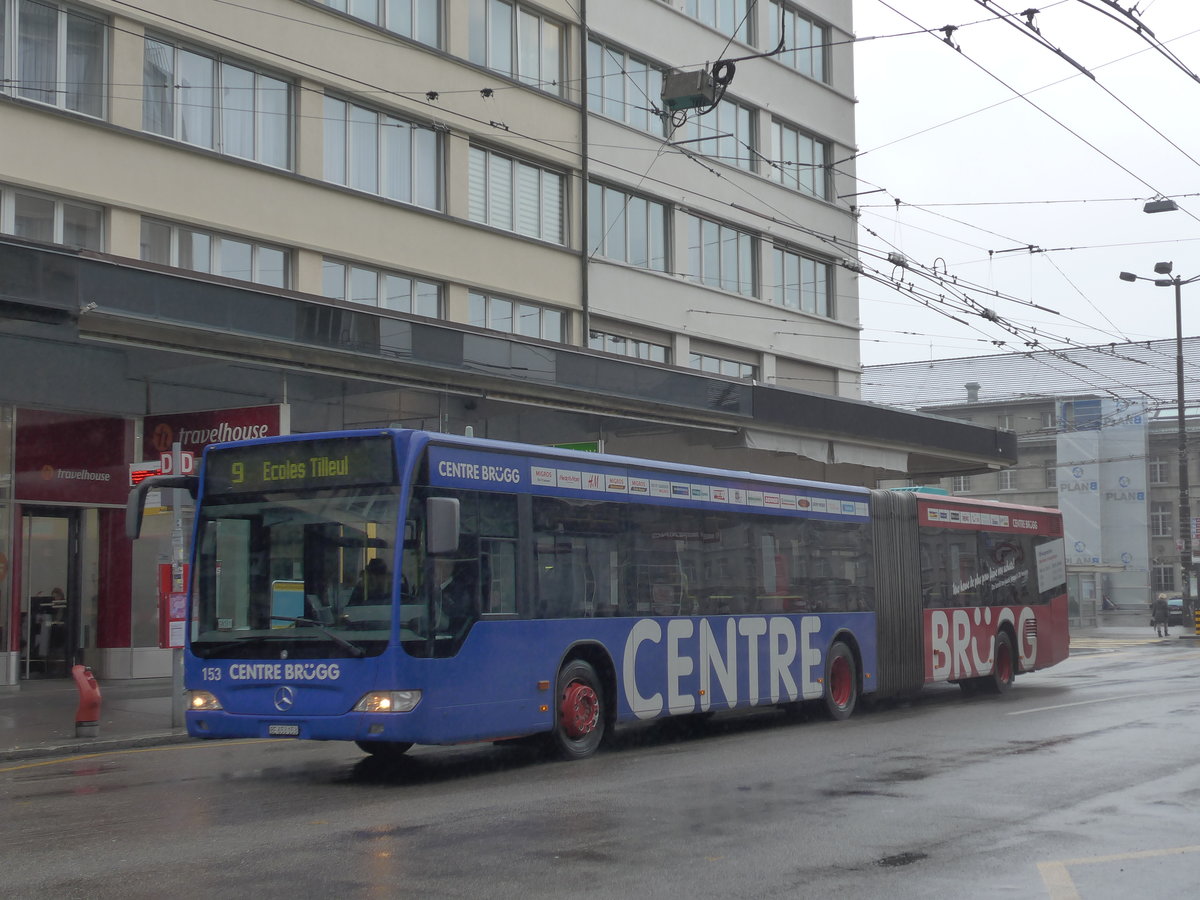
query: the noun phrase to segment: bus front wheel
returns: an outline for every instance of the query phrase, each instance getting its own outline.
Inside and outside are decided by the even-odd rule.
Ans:
[[[824,704],[826,713],[832,720],[844,720],[850,717],[856,706],[858,697],[857,666],[852,652],[846,644],[839,641],[830,648],[827,661],[824,688]]]
[[[365,752],[381,760],[390,760],[399,759],[414,745],[410,742],[368,741],[354,741],[358,747]]]
[[[604,739],[607,725],[603,687],[594,667],[584,660],[576,659],[567,663],[559,673],[555,698],[555,727],[550,736],[550,748],[555,755],[568,760],[579,760],[594,755]]]

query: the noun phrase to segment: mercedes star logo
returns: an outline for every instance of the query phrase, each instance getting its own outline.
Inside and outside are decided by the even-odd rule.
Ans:
[[[295,699],[295,692],[290,686],[281,686],[276,691],[274,695],[274,704],[277,709],[282,712],[287,712],[293,707]]]

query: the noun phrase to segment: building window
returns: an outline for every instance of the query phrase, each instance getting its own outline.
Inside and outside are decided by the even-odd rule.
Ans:
[[[149,262],[280,288],[289,288],[291,279],[291,254],[288,250],[251,241],[241,238],[150,219],[143,217],[141,228],[141,258]]]
[[[1169,592],[1175,590],[1175,576],[1176,566],[1173,564],[1164,565],[1156,564],[1152,568],[1152,590],[1156,592]]]
[[[225,154],[285,169],[291,165],[292,106],[291,87],[287,82],[210,53],[185,48],[160,39],[146,37],[143,71],[143,128],[147,131]]]
[[[776,120],[771,123],[770,178],[786,186],[813,197],[827,200],[830,196],[826,165],[829,157],[828,144],[794,127]]]
[[[758,366],[736,360],[728,359],[706,354],[691,353],[689,359],[690,368],[707,373],[717,374],[738,379],[757,379]]]
[[[786,307],[808,313],[827,317],[831,315],[832,278],[831,265],[777,246],[772,251],[774,276],[773,293],[774,301]]]
[[[829,41],[829,32],[826,27],[810,19],[786,3],[772,2],[770,14],[770,35],[768,45],[772,49],[779,45],[781,36],[786,49],[774,58],[807,76],[828,83],[829,79],[829,68],[825,48]]]
[[[1044,487],[1048,489],[1053,489],[1057,488],[1057,476],[1058,468],[1056,459],[1044,460]]]
[[[749,13],[754,4],[752,0],[685,0],[683,9],[688,15],[717,30],[748,44],[752,42],[752,20]],[[665,0],[673,5],[678,5],[670,0]]]
[[[477,147],[471,147],[469,165],[469,213],[471,220],[520,234],[560,244],[564,243],[564,177],[560,174]]]
[[[665,345],[595,330],[589,332],[589,348],[595,350],[656,362],[667,363],[670,359],[670,349]]]
[[[665,135],[664,119],[659,113],[663,73],[646,60],[631,55],[616,47],[588,40],[588,109],[657,136]]]
[[[1150,457],[1148,464],[1149,484],[1158,485],[1169,483],[1170,477],[1170,466],[1168,458],[1160,455]]]
[[[1057,420],[1056,411],[1052,409],[1050,410],[1043,410],[1041,413],[1041,429],[1046,430],[1057,430]]]
[[[621,261],[639,267],[659,271],[666,271],[667,221],[666,208],[663,204],[594,183],[589,185],[588,229],[590,254]]]
[[[103,20],[66,6],[45,0],[0,0],[0,92],[98,118],[103,117],[106,88],[106,24]]]
[[[440,47],[440,25],[441,19],[440,0],[319,0],[331,8],[379,26],[387,30],[433,47]]]
[[[328,297],[401,312],[436,318],[441,316],[441,284],[425,281],[391,271],[377,269],[326,258],[323,262],[322,294]]]
[[[1150,507],[1150,524],[1151,536],[1157,538],[1165,538],[1170,537],[1174,534],[1173,523],[1173,505],[1169,502],[1151,502]]]
[[[712,287],[749,296],[757,296],[754,264],[755,240],[752,235],[719,223],[689,215],[687,219],[688,233],[688,266],[685,277]]]
[[[951,489],[953,493],[963,493],[971,491],[971,476],[954,476],[952,479],[952,487]]]
[[[1013,491],[1017,489],[1016,478],[1016,471],[1013,469],[1005,469],[998,472],[998,490],[1003,491]]]
[[[999,430],[1010,431],[1014,431],[1014,416],[1010,414],[1001,414],[997,416],[997,427]]]
[[[530,8],[503,0],[470,0],[469,15],[469,59],[473,62],[548,92],[558,94],[563,92],[561,74],[562,64],[563,26]]]
[[[80,203],[51,195],[32,192],[0,184],[0,232],[28,239],[98,251],[104,250],[103,207]]]
[[[681,143],[701,154],[747,171],[756,171],[758,154],[753,110],[726,98],[719,103],[714,110],[702,116],[689,116],[682,125],[677,127],[672,135],[673,142]]]
[[[324,100],[324,176],[327,181],[399,201],[431,209],[441,209],[442,199],[441,143],[439,134],[433,129],[327,96]]]
[[[557,342],[563,342],[566,317],[563,311],[526,302],[470,292],[469,297],[469,324],[478,327]]]

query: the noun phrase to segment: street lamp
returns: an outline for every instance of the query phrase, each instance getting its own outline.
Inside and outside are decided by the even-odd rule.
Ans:
[[[1125,272],[1118,274],[1121,280],[1131,282],[1139,280],[1151,281],[1158,287],[1175,287],[1176,332],[1177,424],[1179,479],[1179,523],[1181,543],[1182,607],[1183,625],[1194,627],[1194,609],[1191,591],[1192,561],[1192,532],[1185,404],[1181,303],[1181,286],[1200,280],[1200,274],[1184,280],[1178,275],[1171,277],[1173,262],[1160,262],[1155,264],[1154,270],[1157,275],[1168,277],[1148,278]]]

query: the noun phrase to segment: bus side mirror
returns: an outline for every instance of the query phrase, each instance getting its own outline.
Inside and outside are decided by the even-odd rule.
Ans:
[[[161,475],[145,478],[130,491],[127,503],[126,518],[126,534],[129,539],[135,540],[139,537],[143,520],[145,499],[148,491],[170,488],[187,490],[194,500],[198,489],[198,477],[189,475]]]
[[[460,524],[460,507],[458,498],[438,497],[431,497],[426,499],[426,520],[427,524],[426,543],[426,551],[432,555],[448,553],[457,550],[459,542]]]

